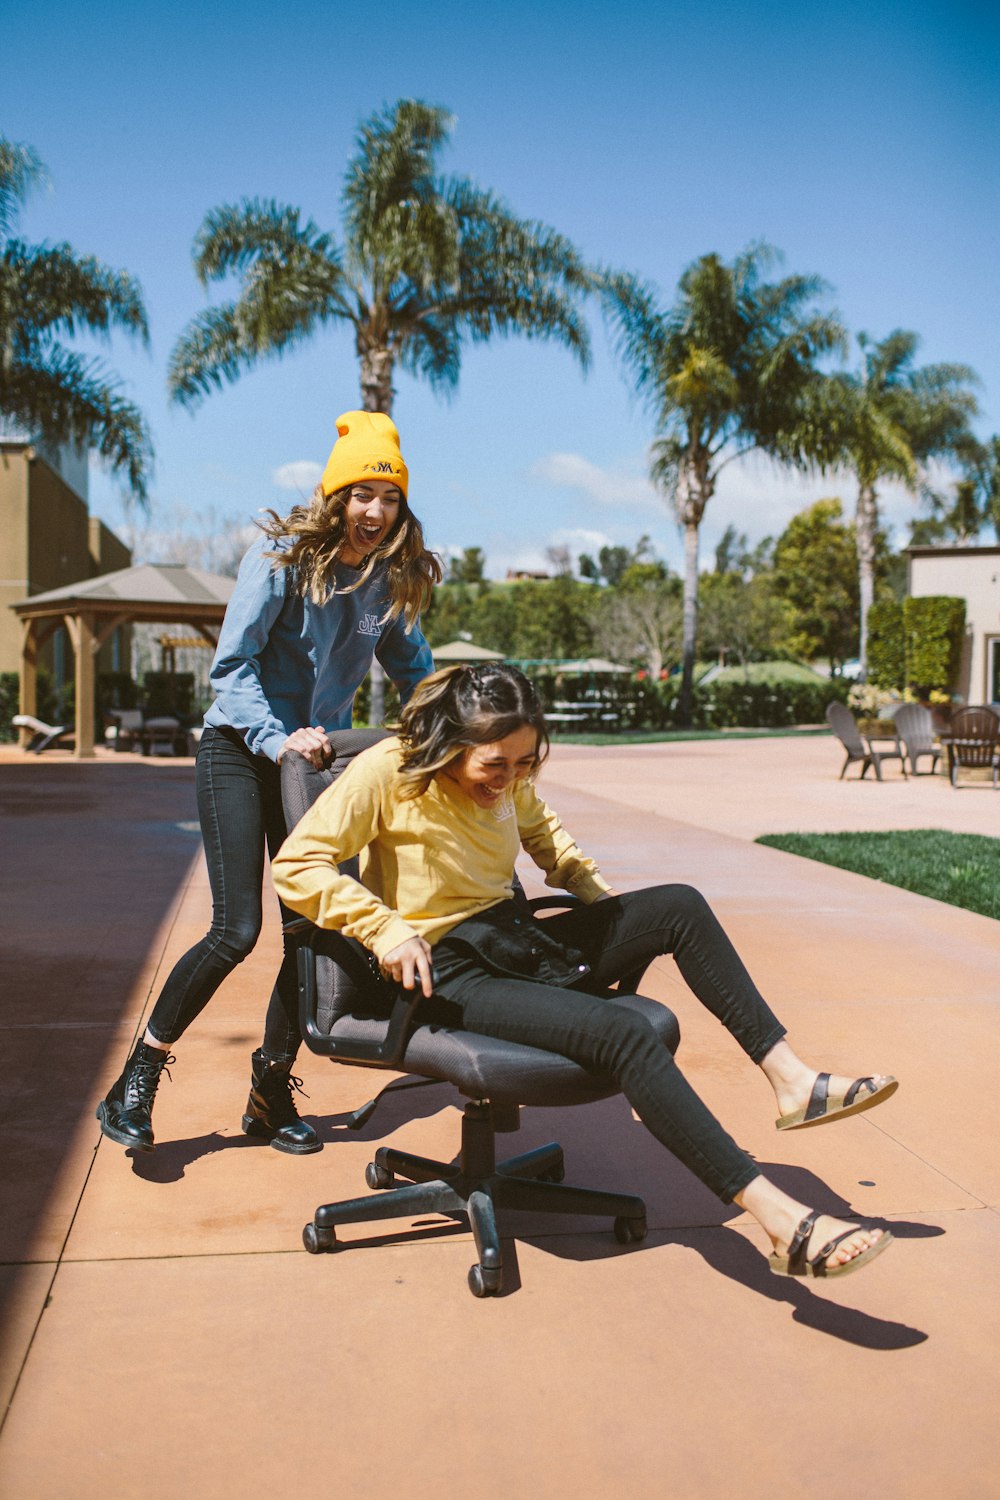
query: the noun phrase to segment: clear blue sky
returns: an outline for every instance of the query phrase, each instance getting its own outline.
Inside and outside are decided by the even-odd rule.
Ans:
[[[786,270],[822,274],[848,327],[879,337],[899,326],[920,333],[922,362],[964,361],[981,375],[982,435],[1000,430],[999,26],[995,7],[954,0],[683,6],[664,0],[597,7],[563,1],[356,5],[178,0],[166,7],[36,1],[6,16],[0,134],[33,144],[49,168],[53,189],[33,198],[21,222],[26,238],[65,241],[139,276],[152,322],[151,355],[116,340],[108,357],[151,420],[157,451],[152,521],[168,530],[180,507],[236,518],[297,498],[274,477],[290,465],[325,461],[336,415],[360,400],[349,332],[337,329],[210,397],[194,416],[166,405],[165,366],[176,335],[206,300],[191,270],[191,242],[207,209],[251,195],[274,196],[338,231],[341,177],[360,119],[405,95],[448,106],[457,124],[442,166],[499,192],[516,212],[557,226],[591,259],[636,270],[670,295],[685,264],[709,250],[729,258],[760,237],[784,251]],[[467,351],[458,393],[446,403],[402,373],[394,411],[411,471],[411,498],[435,547],[484,546],[493,575],[513,563],[538,565],[551,541],[583,551],[649,534],[675,568],[681,555],[673,519],[644,481],[650,420],[632,397],[596,319],[593,368],[585,379],[566,351],[518,339]],[[853,507],[849,483],[790,480],[753,463],[731,468],[703,523],[703,561],[730,520],[755,539],[777,530],[812,497],[837,492]],[[120,528],[124,517],[114,483],[95,474],[91,508]],[[887,494],[889,520],[905,520],[913,502]]]

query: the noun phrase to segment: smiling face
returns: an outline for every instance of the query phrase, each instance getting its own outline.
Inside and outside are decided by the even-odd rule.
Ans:
[[[354,567],[360,567],[370,555],[388,536],[397,522],[402,501],[401,490],[391,481],[373,480],[353,485],[344,508],[345,538],[340,551],[341,560]]]
[[[534,770],[538,762],[538,733],[529,725],[524,725],[499,741],[469,747],[443,772],[481,808],[494,807],[508,787]]]

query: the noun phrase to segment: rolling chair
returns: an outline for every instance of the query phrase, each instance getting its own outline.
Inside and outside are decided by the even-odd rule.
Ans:
[[[302,1233],[306,1250],[315,1254],[336,1248],[336,1226],[436,1213],[466,1217],[474,1236],[477,1259],[468,1272],[468,1286],[477,1298],[499,1293],[503,1283],[502,1247],[495,1210],[505,1208],[610,1217],[619,1243],[637,1243],[647,1236],[645,1205],[639,1196],[565,1185],[563,1151],[556,1142],[497,1163],[496,1134],[519,1129],[519,1107],[582,1104],[614,1096],[619,1090],[611,1079],[590,1072],[557,1054],[468,1032],[448,1016],[448,1005],[384,982],[375,964],[358,944],[300,918],[285,925],[297,940],[301,1026],[308,1049],[334,1061],[417,1075],[419,1081],[452,1083],[466,1099],[457,1161],[444,1163],[383,1146],[366,1169],[366,1183],[379,1194],[319,1206]],[[290,827],[344,765],[320,773],[295,754],[282,760],[282,794]],[[673,1052],[680,1041],[676,1019],[666,1007],[632,992],[642,972],[623,981],[611,1002],[641,1011]],[[532,910],[565,906],[573,900],[567,895],[530,903]],[[370,1118],[377,1100],[357,1111],[348,1124],[357,1129]]]

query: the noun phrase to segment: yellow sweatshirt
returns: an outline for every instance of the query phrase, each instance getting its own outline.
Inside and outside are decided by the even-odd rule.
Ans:
[[[395,947],[417,934],[432,945],[461,922],[511,897],[515,858],[522,847],[545,873],[547,885],[567,890],[587,904],[610,889],[593,861],[583,854],[528,780],[516,781],[493,808],[481,808],[448,777],[437,777],[421,797],[402,799],[397,769],[402,755],[398,739],[384,740],[359,756],[303,817],[272,862],[273,879],[282,902],[320,927],[339,930],[363,943],[381,961]],[[362,853],[362,884],[336,870],[339,863]]]

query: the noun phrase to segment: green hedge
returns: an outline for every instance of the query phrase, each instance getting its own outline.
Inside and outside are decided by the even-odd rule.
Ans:
[[[905,638],[902,603],[893,596],[875,600],[869,611],[867,654],[868,679],[874,686],[901,693],[907,684]]]
[[[913,687],[950,692],[955,689],[962,654],[965,626],[965,602],[963,598],[948,596],[906,597],[903,603],[903,620],[907,683]]]
[[[841,679],[758,681],[729,676],[694,688],[692,727],[707,729],[732,728],[777,728],[800,724],[822,724],[827,705],[833,698],[845,702],[850,683]],[[618,716],[614,723],[602,726],[610,730],[667,730],[679,727],[679,676],[662,681],[634,678],[604,679],[594,706],[600,712],[614,712]],[[541,673],[532,678],[547,710],[552,710],[555,701],[579,696],[566,682]]]
[[[16,741],[19,735],[11,722],[19,710],[19,674],[15,672],[1,672],[0,677],[0,742],[9,743]],[[37,705],[36,716],[46,722],[59,724],[71,722],[71,718],[63,717],[60,708],[59,697],[53,690],[51,679],[47,671],[40,669],[37,678]],[[72,712],[72,697],[70,697],[70,712]]]

